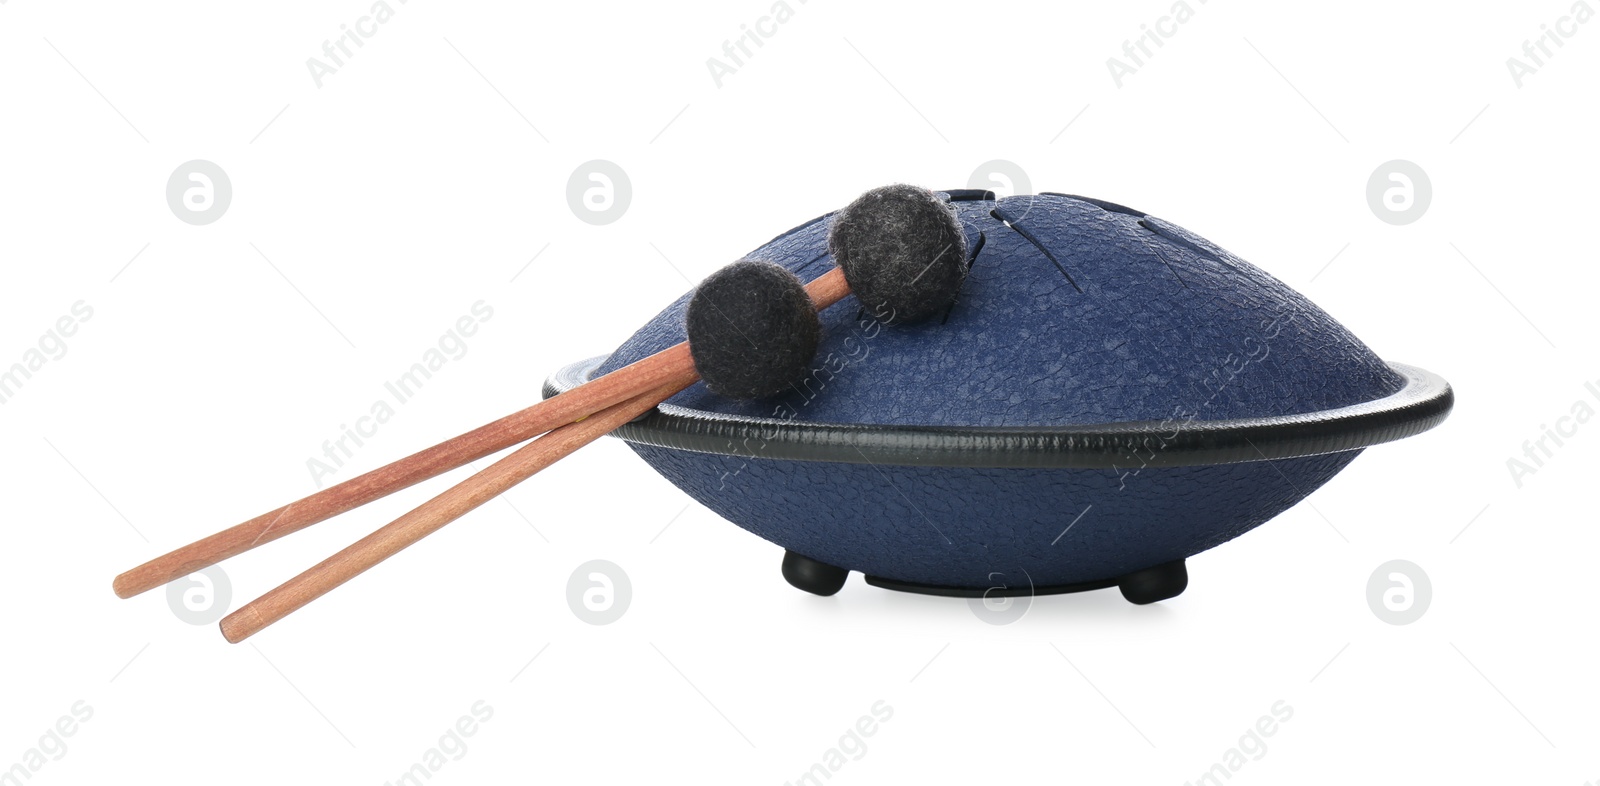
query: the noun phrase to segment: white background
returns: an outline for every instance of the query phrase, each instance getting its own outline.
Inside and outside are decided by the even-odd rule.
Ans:
[[[0,365],[15,363],[80,299],[94,314],[0,410],[5,513],[0,535],[0,768],[21,763],[78,700],[94,711],[26,782],[386,782],[402,776],[480,699],[494,713],[429,783],[658,780],[781,784],[803,775],[879,700],[894,711],[829,783],[1028,780],[1182,784],[1207,772],[1279,700],[1294,713],[1229,783],[1469,782],[1578,784],[1597,778],[1593,481],[1600,425],[1584,425],[1518,488],[1506,464],[1581,399],[1600,372],[1594,353],[1595,77],[1600,24],[1585,24],[1518,88],[1505,63],[1570,9],[1567,0],[1518,4],[1194,2],[1194,15],[1119,87],[1105,62],[1170,10],[1170,3],[805,4],[718,88],[705,62],[770,10],[766,0],[689,4],[457,4],[410,0],[319,88],[305,62],[368,11],[369,3],[0,3]],[[1244,538],[1190,560],[1190,590],[1159,606],[1132,607],[1113,591],[1037,599],[1020,623],[990,626],[959,600],[900,595],[852,581],[830,600],[792,590],[778,574],[781,551],[693,504],[613,439],[600,442],[239,646],[177,618],[162,591],[118,601],[109,586],[118,571],[316,489],[306,465],[480,299],[493,319],[335,475],[342,480],[531,403],[554,368],[610,349],[696,280],[790,227],[888,181],[961,188],[992,158],[1017,163],[1033,187],[1121,201],[1199,232],[1302,290],[1388,359],[1426,366],[1454,383],[1459,405],[1440,430],[1370,451],[1311,498]],[[235,608],[449,485],[443,478],[225,563]],[[567,607],[567,577],[588,559],[612,560],[632,579],[632,605],[616,624],[590,626]],[[1412,625],[1385,624],[1367,606],[1366,581],[1381,562],[1412,560],[1432,579],[1433,605]],[[1379,222],[1364,195],[1369,174],[1392,158],[1416,162],[1433,183],[1428,212],[1405,227]],[[169,174],[194,158],[226,170],[234,197],[219,221],[198,227],[177,220],[164,197]],[[591,158],[616,162],[631,179],[632,203],[615,224],[584,224],[566,201],[567,177]]]

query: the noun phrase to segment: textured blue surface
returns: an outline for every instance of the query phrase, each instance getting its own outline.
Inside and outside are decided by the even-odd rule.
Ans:
[[[822,313],[824,336],[815,377],[793,392],[755,403],[726,400],[695,384],[671,403],[700,410],[818,422],[993,426],[1064,425],[1175,418],[1207,420],[1310,412],[1377,399],[1399,390],[1403,381],[1353,335],[1303,296],[1243,260],[1174,225],[1058,195],[955,203],[972,247],[984,239],[959,299],[945,321],[882,328],[850,298]],[[1025,574],[1039,586],[1108,578],[1202,551],[1237,536],[1291,506],[1353,460],[1356,453],[1211,467],[1110,470],[923,468],[733,458],[634,445],[636,452],[687,493],[748,531],[819,561],[902,581],[968,587],[992,587],[991,573]],[[747,256],[778,263],[808,281],[828,270],[825,217],[787,232]],[[599,371],[606,372],[683,340],[684,295],[616,350]]]
[[[756,402],[737,402],[716,396],[697,384],[672,399],[672,403],[700,410],[763,416],[782,411],[798,420],[851,423],[1008,426],[1081,424],[1194,416],[1206,420],[1309,412],[1376,399],[1397,391],[1403,382],[1362,343],[1310,301],[1268,274],[1202,239],[1158,219],[1144,219],[1166,235],[1143,228],[1138,218],[1065,197],[1037,196],[1001,199],[998,207],[1039,240],[1083,291],[1079,293],[1043,252],[989,214],[995,202],[955,202],[972,246],[981,230],[986,239],[947,322],[881,328],[868,317],[858,321],[859,304],[851,297],[822,313],[824,338],[817,357],[846,359],[849,363],[814,397],[803,391]],[[833,267],[826,253],[826,218],[792,230],[746,256],[778,263],[808,281]],[[616,350],[600,370],[601,374],[684,340],[684,295]]]
[[[1197,467],[1129,469],[1128,474],[1106,470],[946,468],[755,460],[635,445],[633,449],[661,474],[706,507],[756,535],[824,563],[901,581],[956,587],[1020,586],[1026,580],[1039,587],[1107,579],[1204,551],[1254,528],[1315,490],[1355,458],[1360,450],[1291,460]]]

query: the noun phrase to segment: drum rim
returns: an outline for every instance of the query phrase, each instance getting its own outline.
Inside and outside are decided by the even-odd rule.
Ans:
[[[1134,421],[1061,426],[1011,427],[979,426],[918,426],[827,423],[707,412],[665,403],[611,433],[629,443],[752,460],[779,460],[881,465],[994,468],[1072,468],[1135,471],[1148,467],[1188,467],[1296,458],[1358,450],[1422,433],[1445,421],[1454,406],[1453,389],[1442,377],[1419,367],[1390,362],[1388,366],[1405,381],[1400,390],[1376,400],[1313,412],[1267,417],[1180,421]],[[545,380],[542,393],[546,399],[584,383],[608,357],[598,356],[567,365]]]

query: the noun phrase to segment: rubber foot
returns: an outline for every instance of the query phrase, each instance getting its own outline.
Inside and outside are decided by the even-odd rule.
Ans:
[[[843,586],[849,574],[849,570],[825,564],[809,558],[795,552],[786,550],[782,565],[782,575],[795,588],[820,596],[830,596],[836,594]]]
[[[1158,565],[1123,576],[1118,581],[1120,590],[1125,599],[1137,605],[1144,605],[1170,599],[1182,593],[1187,587],[1188,579],[1185,561],[1181,559]]]

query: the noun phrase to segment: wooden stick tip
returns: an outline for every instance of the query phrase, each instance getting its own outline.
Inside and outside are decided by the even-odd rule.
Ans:
[[[247,606],[231,613],[223,618],[219,624],[219,628],[224,638],[230,643],[235,644],[239,643],[265,627],[256,610]]]
[[[131,573],[124,573],[117,576],[113,581],[113,590],[119,598],[127,599],[139,594],[143,591],[136,579]]]

